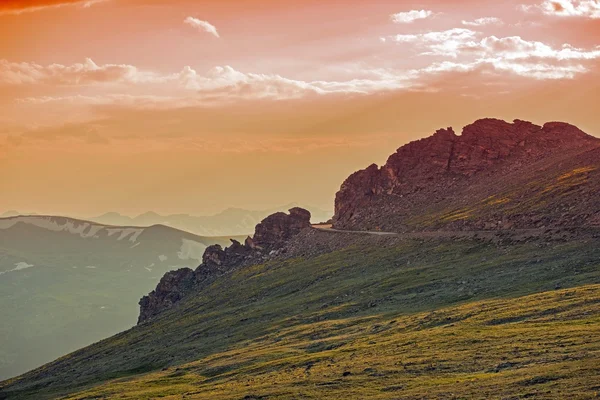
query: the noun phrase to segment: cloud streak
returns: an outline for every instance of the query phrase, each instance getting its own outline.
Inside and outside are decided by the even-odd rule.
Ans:
[[[88,92],[93,89],[94,94],[79,94],[30,96],[18,99],[21,104],[69,103],[74,105],[81,103],[94,105],[117,104],[146,107],[154,106],[161,108],[215,104],[243,99],[250,100],[268,99],[273,100],[296,99],[312,95],[317,96],[333,94],[366,94],[383,91],[396,90],[409,87],[413,84],[411,75],[397,74],[387,70],[372,70],[369,77],[342,81],[326,80],[307,81],[289,78],[276,74],[266,74],[242,72],[230,66],[217,66],[202,75],[188,65],[179,72],[166,74],[140,69],[133,65],[121,64],[98,65],[89,58],[85,62],[70,65],[54,64],[44,66],[34,63],[15,63],[0,59],[0,86],[16,88],[24,86],[51,91],[58,86],[65,90],[80,90],[84,88]]]
[[[53,64],[45,66],[35,63],[22,62],[18,63],[0,59],[0,84],[11,85],[36,84],[69,86],[70,85],[88,85],[104,83],[138,83],[151,82],[162,79],[157,74],[141,71],[134,66],[123,64],[107,64],[99,66],[92,60],[88,58],[84,63],[76,63],[71,65]]]
[[[184,21],[184,23],[196,29],[210,34],[218,38],[221,38],[215,26],[206,21],[202,20],[192,17],[187,17]]]
[[[388,38],[397,44],[410,45],[423,56],[449,57],[458,61],[436,62],[418,72],[423,73],[440,73],[452,71],[478,71],[483,73],[500,72],[536,79],[571,79],[580,74],[588,72],[586,63],[600,58],[600,46],[590,49],[577,48],[569,44],[564,44],[559,48],[555,48],[542,42],[525,40],[519,36],[501,37],[492,36],[482,37],[481,33],[468,29],[455,28],[450,30],[420,34],[396,35]]]
[[[545,15],[561,17],[577,17],[595,19],[600,19],[600,1],[596,0],[544,0],[541,4],[535,5],[525,5],[521,7],[526,11],[534,11],[539,10]]]
[[[479,18],[472,21],[470,21],[462,20],[462,25],[469,26],[477,27],[489,25],[493,25],[498,26],[503,25],[503,21],[500,19],[496,17],[482,17],[484,18]]]
[[[426,50],[421,55],[448,56],[456,58],[460,52],[470,43],[473,43],[478,33],[472,30],[463,28],[456,28],[444,31],[435,31],[422,34],[401,34],[392,36],[387,39],[397,43],[410,43]]]
[[[433,12],[429,10],[413,10],[406,12],[401,12],[391,15],[390,17],[393,22],[399,24],[409,24],[419,20],[428,18],[432,16]]]

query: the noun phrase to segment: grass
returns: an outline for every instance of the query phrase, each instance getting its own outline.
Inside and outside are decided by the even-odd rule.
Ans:
[[[533,394],[539,398],[591,397],[598,378],[598,360],[600,293],[600,247],[597,239],[582,239],[564,243],[537,241],[506,245],[474,239],[390,240],[350,247],[313,258],[298,258],[252,266],[225,276],[155,320],[68,355],[22,377],[0,384],[0,394],[12,399],[77,398],[209,398],[213,399],[260,398],[459,398],[508,398]]]
[[[65,397],[74,400],[97,398],[140,399],[166,398],[223,399],[277,398],[282,399],[311,398],[315,399],[362,398],[382,399],[393,398],[456,398],[596,398],[600,389],[600,363],[600,285],[587,285],[579,288],[549,292],[518,298],[478,302],[416,314],[395,316],[374,315],[370,318],[355,318],[318,322],[290,327],[280,326],[277,332],[242,343],[232,349],[210,355],[194,362],[133,378],[113,380],[101,386]]]
[[[536,212],[540,215],[553,215],[557,209],[564,209],[560,212],[570,211],[578,207],[581,202],[580,193],[585,191],[590,180],[596,182],[599,168],[595,165],[586,165],[567,170],[561,169],[550,172],[542,178],[531,179],[524,183],[518,179],[514,182],[508,181],[503,181],[503,190],[488,197],[483,187],[479,194],[471,194],[472,198],[467,205],[462,204],[458,205],[451,202],[442,205],[432,204],[430,208],[423,209],[407,219],[406,223],[414,227],[421,228],[433,227],[457,221],[474,221],[482,219],[499,220],[505,217],[517,216]],[[474,188],[473,193],[479,193]]]

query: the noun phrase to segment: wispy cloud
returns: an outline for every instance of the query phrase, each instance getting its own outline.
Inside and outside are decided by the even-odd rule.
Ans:
[[[560,48],[556,48],[542,42],[525,40],[519,36],[504,37],[488,36],[483,38],[481,33],[467,29],[456,28],[451,30],[421,34],[392,36],[388,39],[399,44],[409,44],[423,56],[450,57],[457,61],[448,61],[436,62],[420,70],[419,73],[432,73],[477,71],[486,72],[503,72],[536,79],[570,79],[589,70],[586,63],[600,58],[600,46],[592,49],[584,49],[575,47],[569,44],[563,44]]]
[[[215,26],[206,21],[201,20],[193,17],[187,17],[184,21],[184,23],[189,25],[201,31],[207,32],[207,33],[211,34],[219,39],[220,36]]]
[[[402,34],[392,36],[385,38],[397,43],[412,43],[419,47],[424,49],[423,55],[432,55],[457,57],[459,52],[463,50],[469,43],[474,41],[477,35],[475,31],[463,28],[456,28],[444,31],[435,31],[422,34]]]
[[[401,24],[405,24],[412,23],[417,20],[424,19],[431,17],[434,13],[429,10],[413,10],[406,12],[401,12],[394,14],[390,16],[391,20],[395,23]]]
[[[484,18],[479,18],[472,21],[462,20],[462,24],[466,26],[476,26],[474,27],[489,25],[497,25],[495,26],[503,25],[503,21],[500,19],[496,17],[482,17]]]
[[[57,64],[45,65],[22,62],[18,63],[0,60],[0,86],[30,86],[42,90],[53,91],[52,87],[61,87],[72,90],[85,87],[88,93],[92,88],[96,94],[90,95],[86,94],[38,96],[22,98],[19,102],[28,104],[63,103],[84,103],[98,105],[113,103],[133,105],[168,107],[168,102],[178,107],[183,103],[190,105],[212,104],[233,101],[241,99],[269,99],[276,100],[301,98],[310,95],[347,94],[362,94],[406,88],[411,85],[411,76],[394,73],[386,70],[373,70],[368,76],[347,80],[322,80],[306,81],[287,78],[282,75],[241,72],[230,66],[222,66],[214,67],[205,74],[200,74],[188,65],[179,72],[167,74],[141,69],[133,65],[121,64],[109,64],[99,65],[89,58],[83,63],[68,65]],[[135,87],[136,95],[113,94],[131,91]]]
[[[526,11],[540,11],[546,15],[561,17],[578,17],[596,19],[600,19],[600,0],[544,0],[541,4],[535,5],[524,5],[520,7]]]
[[[77,63],[70,65],[57,64],[43,65],[25,62],[10,62],[6,60],[0,60],[0,83],[13,85],[30,84],[59,85],[88,85],[102,83],[123,83],[150,82],[161,78],[152,72],[141,71],[132,65],[120,64],[112,64],[98,65],[92,60],[88,58],[84,63]]]

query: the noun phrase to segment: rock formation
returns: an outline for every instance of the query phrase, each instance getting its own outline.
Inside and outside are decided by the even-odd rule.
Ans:
[[[295,207],[289,210],[289,215],[281,212],[273,214],[264,219],[261,223],[256,226],[255,233],[252,239],[252,246],[270,250],[277,248],[304,229],[310,226],[310,220],[311,216],[310,212],[304,209]]]
[[[600,140],[586,134],[574,126],[565,123],[553,122],[540,126],[518,119],[511,123],[494,119],[482,119],[464,128],[460,137],[450,128],[438,130],[433,136],[407,144],[398,149],[380,169],[375,164],[353,174],[344,182],[336,196],[335,206],[334,227],[339,229],[407,231],[425,229],[479,229],[507,226],[532,227],[530,216],[518,211],[523,202],[548,201],[540,197],[549,186],[536,189],[525,184],[519,189],[516,184],[532,172],[531,168],[545,169],[548,177],[557,179],[564,173],[578,170],[577,159],[585,179],[595,170],[599,158],[589,153],[599,149]],[[498,193],[505,193],[487,202],[492,206],[483,210],[487,198]],[[510,213],[503,212],[503,208],[510,208]],[[433,220],[425,221],[427,213]],[[508,220],[498,224],[498,218]]]
[[[278,251],[282,250],[287,242],[303,230],[311,227],[310,220],[311,216],[310,212],[301,208],[291,208],[288,215],[281,212],[270,215],[255,227],[255,236],[247,238],[244,244],[232,239],[232,244],[224,249],[219,245],[212,245],[206,248],[202,258],[202,264],[194,270],[187,268],[171,271],[164,275],[155,290],[140,300],[140,313],[137,324],[142,323],[154,317],[173,306],[189,294],[201,289],[204,284],[241,266],[264,260],[276,255]]]
[[[376,164],[353,174],[344,182],[336,196],[333,228],[344,230],[377,230],[398,232],[444,230],[455,231],[501,231],[519,228],[536,229],[572,229],[591,226],[600,228],[600,202],[596,199],[600,189],[600,139],[595,138],[566,123],[553,122],[540,126],[519,119],[509,123],[495,119],[481,119],[463,128],[462,135],[456,135],[452,128],[440,129],[433,136],[401,146],[380,169]],[[270,215],[257,225],[253,237],[248,237],[243,245],[235,240],[227,249],[217,245],[206,248],[201,265],[196,270],[184,269],[167,273],[154,291],[140,301],[139,324],[158,315],[216,278],[243,266],[264,261],[285,254],[305,254],[306,244],[291,240],[310,226],[310,212],[294,207],[289,212]]]

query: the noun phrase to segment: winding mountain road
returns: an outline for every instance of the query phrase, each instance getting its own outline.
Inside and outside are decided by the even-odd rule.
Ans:
[[[357,234],[381,236],[400,236],[404,238],[418,239],[437,238],[460,238],[471,237],[488,238],[497,237],[501,235],[510,233],[511,236],[538,236],[544,233],[545,229],[538,228],[532,229],[493,230],[465,231],[433,231],[405,232],[401,233],[397,232],[371,231],[341,230],[332,228],[331,225],[311,225],[315,229],[324,232],[347,234]]]
[[[364,231],[346,230],[342,230],[334,229],[329,225],[313,225],[313,228],[321,231],[328,232],[342,233],[357,234],[366,234],[382,236],[398,236],[401,234],[394,232],[372,231]]]

